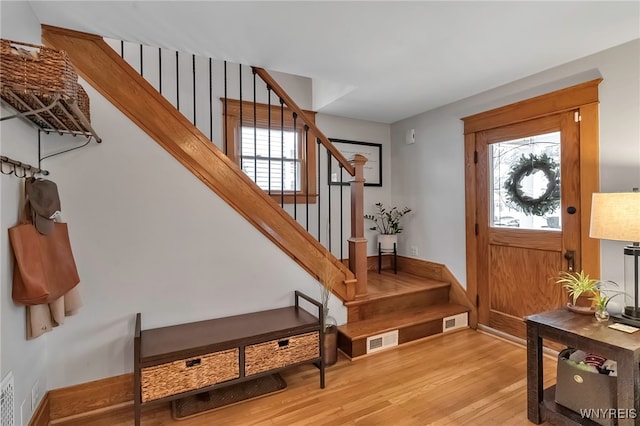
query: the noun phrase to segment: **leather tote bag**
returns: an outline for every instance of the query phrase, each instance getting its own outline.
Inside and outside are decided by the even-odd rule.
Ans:
[[[25,305],[35,305],[49,303],[59,298],[77,285],[80,281],[69,240],[67,224],[54,222],[52,232],[48,235],[40,234],[32,223],[22,223],[9,229],[9,236],[15,257],[13,280],[12,297],[16,304]]]

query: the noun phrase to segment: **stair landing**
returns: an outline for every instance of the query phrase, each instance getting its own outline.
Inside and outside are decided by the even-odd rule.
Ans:
[[[450,303],[449,298],[450,283],[421,277],[400,271],[396,274],[385,270],[379,274],[375,271],[368,271],[368,295],[360,299],[344,303],[348,310],[348,323],[339,327],[338,346],[351,359],[367,354],[367,338],[391,331],[398,330],[398,345],[425,337],[443,332],[443,318],[468,312],[468,307]]]

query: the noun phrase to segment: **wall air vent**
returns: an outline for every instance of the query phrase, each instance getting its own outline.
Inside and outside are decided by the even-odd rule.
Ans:
[[[391,347],[398,345],[398,329],[393,331],[373,336],[367,338],[367,354],[375,352]]]
[[[459,314],[443,318],[443,332],[447,332],[462,328],[468,327],[468,312]]]
[[[11,371],[2,381],[0,395],[0,426],[15,426],[14,403],[14,380]]]

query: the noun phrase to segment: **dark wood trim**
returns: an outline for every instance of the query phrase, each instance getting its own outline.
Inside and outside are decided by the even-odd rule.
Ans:
[[[466,291],[467,297],[472,303],[474,308],[469,315],[469,323],[472,328],[476,329],[478,319],[477,315],[478,307],[478,281],[477,277],[478,267],[477,263],[478,239],[476,231],[478,224],[477,212],[476,175],[476,163],[477,159],[476,144],[476,133],[465,134],[464,141],[464,153],[465,175],[466,188],[465,195],[465,203],[466,257],[467,261],[466,266]]]
[[[41,401],[28,424],[30,426],[48,426],[50,419],[50,405],[49,392],[46,392]]]
[[[355,278],[354,274],[332,255],[263,191],[234,163],[211,142],[117,54],[114,50],[99,37],[64,29],[42,25],[42,37],[46,44],[66,51],[81,76],[205,184],[316,279],[331,270],[330,276],[335,280],[334,293],[343,300],[348,300],[347,283]]]
[[[603,78],[599,78],[532,98],[480,113],[462,118],[464,122],[464,133],[467,134],[499,127],[545,116],[580,108],[585,105],[598,102],[598,86]]]

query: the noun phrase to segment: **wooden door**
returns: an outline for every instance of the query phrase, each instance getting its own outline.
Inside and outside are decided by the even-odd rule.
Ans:
[[[579,126],[575,112],[565,112],[476,133],[476,148],[478,159],[476,169],[478,268],[478,305],[479,323],[522,338],[525,334],[524,316],[563,306],[567,300],[566,293],[553,279],[562,270],[581,270],[581,240]]]

